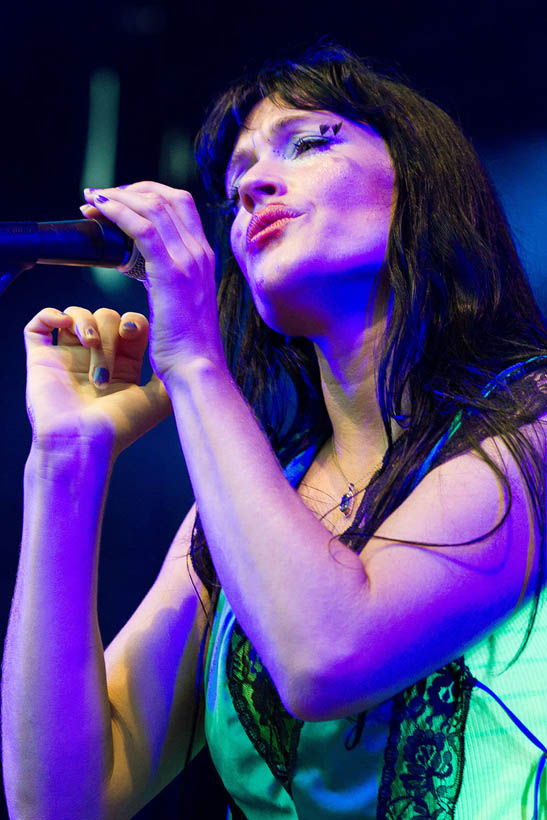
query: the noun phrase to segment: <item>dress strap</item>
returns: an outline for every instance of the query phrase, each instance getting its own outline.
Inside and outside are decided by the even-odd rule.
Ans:
[[[538,367],[541,362],[547,361],[547,355],[536,355],[523,362],[519,362],[505,369],[495,376],[481,391],[482,396],[486,398],[495,391],[526,375]],[[472,416],[476,412],[473,407],[461,408],[452,421],[448,429],[434,445],[414,477],[410,492],[414,490],[430,470],[439,452],[460,428],[464,418]]]
[[[534,812],[532,820],[538,820],[539,802],[539,788],[542,775],[547,759],[547,748],[514,713],[493,690],[475,678],[474,685],[487,693],[501,706],[512,721],[523,734],[536,746],[543,752],[538,763],[535,780],[534,795]]]

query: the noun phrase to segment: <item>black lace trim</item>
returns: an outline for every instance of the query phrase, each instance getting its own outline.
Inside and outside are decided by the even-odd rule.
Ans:
[[[464,760],[464,733],[471,693],[475,680],[461,657],[403,691],[393,699],[389,736],[384,755],[384,764],[378,796],[377,820],[413,820],[420,818],[431,820],[448,820],[453,818],[463,776]]]
[[[290,794],[298,744],[303,721],[294,718],[284,707],[267,670],[241,628],[236,621],[232,634],[227,656],[227,680],[234,706],[243,727],[259,754],[265,761],[275,777]]]
[[[464,763],[464,733],[471,691],[475,681],[461,657],[393,697],[389,735],[384,755],[384,763],[378,795],[377,820],[452,820],[461,786]],[[290,715],[284,707],[269,675],[237,621],[231,636],[226,671],[228,684],[235,710],[249,738],[276,778],[290,794],[298,744],[303,722]],[[517,418],[526,423],[547,411],[547,376],[538,370],[519,375],[519,380],[505,393],[504,400],[511,402]],[[384,465],[374,476],[360,505],[353,525],[339,539],[357,552],[362,546],[365,522],[385,479]],[[346,749],[354,749],[360,742],[366,715],[362,713],[348,718],[352,725],[346,739]],[[467,448],[466,440],[456,435],[443,448],[435,466]],[[395,469],[405,437],[401,437],[395,443],[390,460]],[[480,436],[482,420],[473,418],[475,432]],[[532,371],[534,362],[522,366]]]

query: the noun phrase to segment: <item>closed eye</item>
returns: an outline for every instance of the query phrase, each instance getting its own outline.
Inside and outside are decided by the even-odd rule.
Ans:
[[[294,146],[295,156],[299,156],[308,151],[315,148],[325,147],[332,142],[332,138],[320,136],[321,137],[302,137],[295,141]]]

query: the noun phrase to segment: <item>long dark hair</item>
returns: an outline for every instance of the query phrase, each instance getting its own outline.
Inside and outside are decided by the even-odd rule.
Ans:
[[[358,552],[377,528],[408,496],[421,464],[459,410],[466,410],[460,430],[468,449],[476,449],[503,481],[511,499],[508,479],[481,447],[472,419],[480,414],[482,436],[501,436],[519,465],[527,485],[541,533],[545,533],[544,460],[518,427],[536,418],[528,417],[511,401],[483,395],[483,388],[497,373],[522,360],[547,353],[547,338],[544,323],[518,258],[505,217],[495,191],[474,150],[450,116],[399,79],[375,71],[348,50],[332,44],[315,46],[299,60],[274,63],[232,85],[213,105],[196,140],[196,154],[212,206],[216,209],[216,246],[220,280],[219,311],[227,359],[235,379],[284,465],[308,442],[324,440],[331,430],[321,392],[318,368],[313,346],[305,339],[283,336],[265,325],[255,309],[246,284],[229,247],[229,229],[234,214],[225,206],[224,174],[235,140],[253,106],[268,96],[291,108],[329,111],[371,126],[384,139],[393,161],[397,185],[397,201],[391,227],[385,264],[391,290],[390,312],[378,360],[378,396],[388,444],[381,490],[364,526],[353,526],[348,543]],[[215,598],[216,578],[198,516],[194,532],[191,555],[198,573]],[[523,645],[529,635],[545,575],[545,540],[542,536],[534,609]],[[394,446],[391,423],[394,418],[406,429],[396,461],[390,458]]]

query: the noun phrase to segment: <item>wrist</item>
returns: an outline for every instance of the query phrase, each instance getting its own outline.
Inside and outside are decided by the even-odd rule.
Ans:
[[[224,356],[213,357],[200,355],[184,362],[179,362],[166,374],[161,378],[172,401],[174,400],[174,394],[181,390],[190,390],[199,385],[210,382],[223,383],[234,385],[233,380]]]
[[[90,480],[95,476],[106,479],[110,473],[116,457],[113,437],[89,437],[60,434],[50,434],[46,436],[34,437],[25,468],[26,474],[51,481],[61,479],[77,478],[78,482],[86,477]]]

